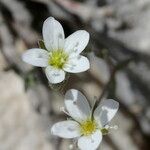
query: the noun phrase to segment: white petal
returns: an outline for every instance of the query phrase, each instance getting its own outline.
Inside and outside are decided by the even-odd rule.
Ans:
[[[64,50],[70,53],[76,53],[77,55],[81,53],[85,48],[87,45],[89,41],[89,33],[87,31],[83,30],[79,30],[75,32],[68,37],[67,37],[65,41],[65,45]]]
[[[55,50],[62,49],[62,46],[64,45],[62,45],[64,41],[64,31],[62,25],[56,20],[52,17],[47,18],[44,22],[43,27],[42,33],[43,31],[43,37],[45,45],[48,50]]]
[[[62,70],[51,67],[53,66],[48,66],[47,68],[46,66],[45,72],[48,79],[50,83],[54,84],[62,82],[65,78],[65,72]]]
[[[73,89],[69,90],[68,90],[65,95],[65,105],[67,110],[72,118],[80,122],[81,121],[85,120],[86,119],[90,116],[90,107],[88,102],[86,98],[82,93],[77,90]]]
[[[113,100],[114,99],[109,99],[107,100],[103,100],[100,104],[96,109],[94,113],[94,116],[97,121],[100,121],[100,123],[102,127],[109,123],[111,120],[115,115],[118,110],[119,106],[119,103],[118,102]]]
[[[90,64],[88,59],[85,57],[80,55],[74,58],[70,58],[66,64],[65,65],[63,69],[67,72],[74,73],[78,73],[83,72],[89,69],[90,68]]]
[[[100,130],[98,130],[90,136],[84,136],[79,138],[78,142],[78,146],[80,150],[96,150],[99,146],[102,139],[102,134]]]
[[[52,126],[51,131],[53,135],[56,135],[63,138],[72,138],[79,137],[80,135],[79,129],[79,125],[78,123],[74,121],[68,120],[69,121],[65,121],[59,122],[57,123]]]
[[[30,49],[25,52],[22,56],[22,59],[23,61],[32,65],[42,67],[46,67],[48,64],[48,52],[42,49],[34,48],[32,49]]]

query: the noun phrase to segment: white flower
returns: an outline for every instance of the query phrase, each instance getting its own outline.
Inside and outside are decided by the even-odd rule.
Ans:
[[[45,72],[48,79],[50,83],[54,83],[53,84],[62,82],[65,78],[65,72],[76,73],[82,72],[88,70],[90,66],[89,61],[87,58],[79,54],[85,49],[89,41],[89,34],[87,31],[83,30],[79,30],[72,34],[68,37],[65,40],[64,31],[62,25],[56,20],[52,17],[48,17],[44,22],[43,27],[42,33],[43,31],[43,37],[45,46],[47,50],[42,49],[40,48],[36,48],[30,49],[25,52],[22,57],[23,61],[24,61],[32,65],[40,67],[46,67]]]
[[[114,116],[116,113],[119,107],[119,103],[111,99],[106,100],[102,101],[100,105],[95,109],[93,113],[84,95],[78,91],[74,89],[68,90],[65,96],[65,102],[66,110],[69,112],[65,112],[73,119],[71,120],[70,120],[59,122],[53,125],[51,129],[52,134],[64,138],[74,138],[78,139],[78,145],[79,149],[84,150],[96,150],[98,147],[102,139],[102,134],[110,128],[113,128],[108,125],[108,124]]]

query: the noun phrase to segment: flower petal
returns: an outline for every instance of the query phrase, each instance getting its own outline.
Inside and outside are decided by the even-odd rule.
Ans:
[[[88,102],[86,98],[82,93],[77,90],[73,89],[69,90],[68,90],[65,95],[65,105],[67,110],[72,118],[80,122],[81,121],[85,120],[86,119],[90,116],[90,107]]]
[[[50,83],[54,84],[62,82],[65,78],[65,72],[63,70],[57,69],[51,66],[47,66],[49,67],[46,67],[45,72],[48,79]]]
[[[118,110],[119,107],[119,103],[116,101],[112,99],[107,99],[109,100],[103,100],[100,104],[96,109],[94,113],[94,116],[96,120],[100,123],[101,127],[106,126],[104,125],[108,124],[115,115]]]
[[[63,69],[67,72],[74,73],[78,73],[83,72],[89,69],[90,68],[90,64],[88,59],[85,57],[80,55],[74,58],[70,58],[67,63],[67,65],[66,63]]]
[[[63,138],[72,138],[79,137],[80,135],[79,129],[79,125],[78,123],[74,121],[68,120],[69,121],[65,121],[59,122],[57,123],[52,126],[51,131],[53,135],[56,135]]]
[[[100,130],[98,130],[90,136],[86,136],[80,137],[78,141],[78,145],[79,149],[84,150],[96,150],[100,144],[100,143],[102,139],[102,134]]]
[[[35,66],[42,67],[46,67],[48,64],[48,52],[42,49],[36,48],[32,48],[34,49],[30,49],[25,52],[22,56],[22,60],[25,62]]]
[[[89,33],[87,31],[83,30],[79,30],[75,32],[68,37],[66,38],[65,43],[65,48],[64,46],[65,51],[69,52],[70,53],[76,53],[77,55],[81,53],[85,48],[87,45],[89,41]]]
[[[64,41],[64,31],[62,25],[56,20],[52,17],[47,18],[44,22],[43,27],[42,33],[43,31],[43,37],[45,45],[48,50],[55,50],[62,49],[63,47],[63,45],[62,45]]]

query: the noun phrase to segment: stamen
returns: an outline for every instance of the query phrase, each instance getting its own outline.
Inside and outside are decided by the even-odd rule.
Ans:
[[[117,130],[118,128],[118,126],[116,125],[112,126],[110,126],[110,130],[111,129]]]
[[[70,143],[69,148],[71,150],[74,148],[74,145],[72,144],[71,145]]]
[[[101,129],[102,134],[104,135],[108,134],[108,133],[110,130],[111,129],[117,130],[118,128],[118,126],[116,125],[112,126],[106,125],[105,127]]]
[[[81,134],[85,135],[86,136],[90,135],[97,129],[97,125],[95,121],[90,119],[87,120],[82,123],[81,122],[80,129]]]
[[[116,125],[112,126],[106,125],[105,128],[109,130],[110,129],[112,129],[117,130],[118,128],[118,126]]]
[[[68,60],[68,55],[65,51],[61,50],[53,50],[49,55],[49,63],[48,61],[49,65],[53,66],[53,67],[58,69],[62,69],[67,62]]]
[[[70,114],[66,111],[64,107],[60,107],[60,111],[61,111],[67,115],[70,116]]]

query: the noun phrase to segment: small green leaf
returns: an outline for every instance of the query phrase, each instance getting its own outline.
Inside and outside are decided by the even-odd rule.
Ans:
[[[24,78],[25,78],[25,90],[26,90],[30,87],[35,85],[36,84],[36,80],[34,74],[32,72],[28,72],[30,73],[26,74]]]
[[[108,129],[104,128],[103,128],[102,127],[101,131],[103,135],[109,134],[107,133],[109,132]]]
[[[38,42],[39,48],[47,50],[46,49],[46,48],[43,40],[39,40]]]

